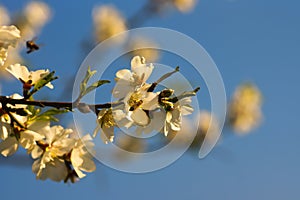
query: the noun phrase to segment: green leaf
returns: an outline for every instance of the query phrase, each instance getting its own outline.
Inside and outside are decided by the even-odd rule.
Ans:
[[[29,94],[29,98],[31,96],[39,90],[50,82],[57,79],[59,77],[54,76],[55,72],[56,71],[52,71],[52,72],[46,75],[39,80],[34,86],[34,87]]]
[[[54,108],[52,109],[50,109],[42,113],[37,116],[36,116],[35,120],[47,120],[58,122],[59,120],[55,117],[53,116],[57,115],[62,114],[69,112],[69,110],[62,110]]]
[[[80,95],[81,97],[85,95],[82,95],[86,89],[86,87],[87,83],[92,76],[96,73],[96,70],[92,71],[91,70],[90,65],[87,70],[86,74],[83,80],[80,85]]]
[[[86,89],[82,94],[82,96],[83,96],[94,90],[104,84],[109,83],[111,82],[108,80],[100,80],[95,82],[87,88]]]

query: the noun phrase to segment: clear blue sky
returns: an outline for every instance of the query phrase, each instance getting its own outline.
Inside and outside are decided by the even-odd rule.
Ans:
[[[153,18],[146,22],[143,26],[155,26],[173,29],[188,35],[204,46],[216,63],[223,77],[228,97],[237,85],[246,80],[250,80],[256,83],[262,91],[264,96],[264,104],[263,108],[264,120],[262,126],[246,137],[226,137],[220,146],[215,149],[206,159],[200,160],[194,155],[187,153],[180,159],[170,166],[162,170],[147,174],[129,174],[116,171],[98,163],[96,172],[91,174],[76,184],[70,186],[51,182],[36,181],[31,169],[30,163],[21,161],[19,166],[9,164],[12,159],[23,158],[17,156],[8,160],[0,158],[1,199],[10,199],[37,198],[45,200],[54,198],[77,199],[182,199],[218,199],[235,200],[272,199],[300,199],[300,162],[299,158],[300,148],[299,116],[300,106],[299,84],[300,64],[299,58],[300,46],[300,1],[296,0],[281,1],[277,0],[200,0],[194,12],[186,15],[174,13],[163,18]],[[90,37],[92,29],[91,11],[94,5],[110,2],[114,4],[128,17],[143,5],[143,1],[138,0],[124,1],[98,1],[94,0],[65,2],[55,0],[47,2],[54,11],[54,17],[39,36],[39,40],[46,44],[41,51],[34,53],[29,59],[37,66],[50,66],[62,77],[70,76],[69,71],[78,67],[84,56],[80,49],[80,44],[83,39]],[[2,0],[1,4],[13,11],[19,10],[26,1],[18,1]],[[57,94],[61,93],[59,85],[65,83],[62,78],[56,82]],[[10,93],[10,89],[2,85],[2,92]],[[62,98],[57,96],[52,99]]]

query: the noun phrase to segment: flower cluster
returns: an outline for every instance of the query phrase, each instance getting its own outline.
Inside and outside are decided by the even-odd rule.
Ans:
[[[135,125],[136,129],[136,133],[148,133],[154,131],[161,131],[166,137],[170,131],[180,131],[182,124],[182,116],[193,113],[193,109],[191,105],[191,96],[195,95],[194,91],[188,95],[184,94],[178,96],[174,96],[174,90],[166,88],[166,89],[156,92],[154,90],[159,81],[151,84],[147,82],[154,68],[153,64],[147,64],[144,57],[136,56],[131,61],[131,70],[127,69],[119,70],[116,74],[116,85],[112,93],[113,96],[118,99],[119,105],[109,109],[104,109],[99,112],[97,121],[98,125],[94,133],[94,137],[100,130],[102,139],[106,144],[114,141],[114,127],[124,127],[129,128]],[[177,70],[163,77],[166,78]]]
[[[64,129],[61,125],[51,126],[51,121],[57,121],[54,115],[67,112],[67,110],[53,109],[49,109],[43,112],[42,110],[32,105],[28,105],[28,101],[33,102],[33,95],[38,91],[45,86],[49,88],[54,89],[51,81],[55,80],[54,73],[47,70],[41,70],[31,71],[25,66],[18,63],[6,67],[6,71],[8,72],[21,82],[23,91],[23,96],[16,94],[6,97],[1,95],[0,112],[0,153],[5,157],[10,156],[16,153],[19,147],[26,149],[28,153],[35,160],[32,166],[32,169],[38,179],[44,180],[48,178],[55,181],[75,182],[78,178],[82,178],[85,176],[84,172],[91,172],[95,170],[95,165],[90,152],[93,152],[93,146],[92,137],[88,134],[81,138],[74,137],[72,129]],[[5,56],[1,56],[1,64],[5,63],[8,47],[15,47],[20,37],[20,30],[13,26],[0,26],[0,40],[1,50],[5,51]],[[34,105],[44,107],[43,103]],[[65,109],[69,109],[70,106],[64,106]]]

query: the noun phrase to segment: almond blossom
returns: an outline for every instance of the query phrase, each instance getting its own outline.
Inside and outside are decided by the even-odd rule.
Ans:
[[[11,47],[16,47],[16,45],[21,36],[20,37],[20,33],[19,29],[12,25],[10,26],[0,26],[0,66],[3,66],[7,58],[8,52],[8,48]]]
[[[7,67],[6,70],[16,78],[19,80],[24,84],[29,85],[29,87],[33,86],[35,84],[45,76],[49,74],[50,73],[48,69],[47,70],[43,70],[29,71],[27,67],[19,64],[15,64]],[[49,82],[46,86],[51,89],[53,89],[53,85]]]
[[[116,98],[124,98],[129,92],[133,92],[136,88],[146,85],[150,85],[146,83],[147,79],[149,78],[153,70],[154,66],[151,64],[146,64],[146,61],[144,57],[136,56],[131,60],[131,70],[127,69],[124,69],[120,70],[116,73],[116,77],[115,79],[117,83],[113,91],[113,96]]]

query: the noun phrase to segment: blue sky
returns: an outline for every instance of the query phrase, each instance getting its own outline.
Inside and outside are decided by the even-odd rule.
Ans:
[[[98,163],[97,170],[78,183],[73,185],[56,184],[50,181],[36,181],[29,162],[22,161],[20,165],[11,165],[13,157],[8,160],[1,158],[1,199],[42,198],[43,200],[57,198],[81,199],[85,198],[102,199],[227,199],[250,199],[299,199],[300,175],[299,144],[300,138],[298,125],[299,121],[299,108],[300,96],[298,90],[300,67],[299,54],[300,46],[299,1],[295,0],[282,1],[276,0],[237,0],[233,1],[225,0],[201,0],[193,12],[185,15],[175,12],[160,18],[156,17],[148,20],[143,26],[153,26],[169,28],[184,33],[202,44],[214,60],[222,75],[228,96],[230,96],[237,85],[244,81],[249,80],[257,84],[264,96],[264,103],[263,108],[264,118],[263,125],[245,137],[231,136],[225,137],[221,144],[207,157],[203,160],[199,160],[195,154],[187,153],[170,166],[162,170],[146,174],[129,174],[116,171]],[[79,49],[82,40],[92,36],[92,24],[91,11],[94,5],[108,3],[115,4],[128,18],[141,7],[144,1],[132,0],[130,4],[126,1],[101,1],[89,0],[82,3],[75,1],[69,3],[56,0],[47,2],[54,11],[54,16],[38,38],[45,45],[42,50],[30,55],[30,61],[36,66],[48,66],[55,70],[60,77],[67,77],[78,68],[85,54]],[[14,1],[2,0],[1,4],[13,11],[19,10],[26,1]],[[50,98],[57,99],[62,99],[60,85],[64,84],[64,79],[56,80],[57,95]],[[2,92],[10,93],[11,89],[2,85]],[[15,159],[23,159],[17,155]],[[168,62],[166,58],[161,61]]]

